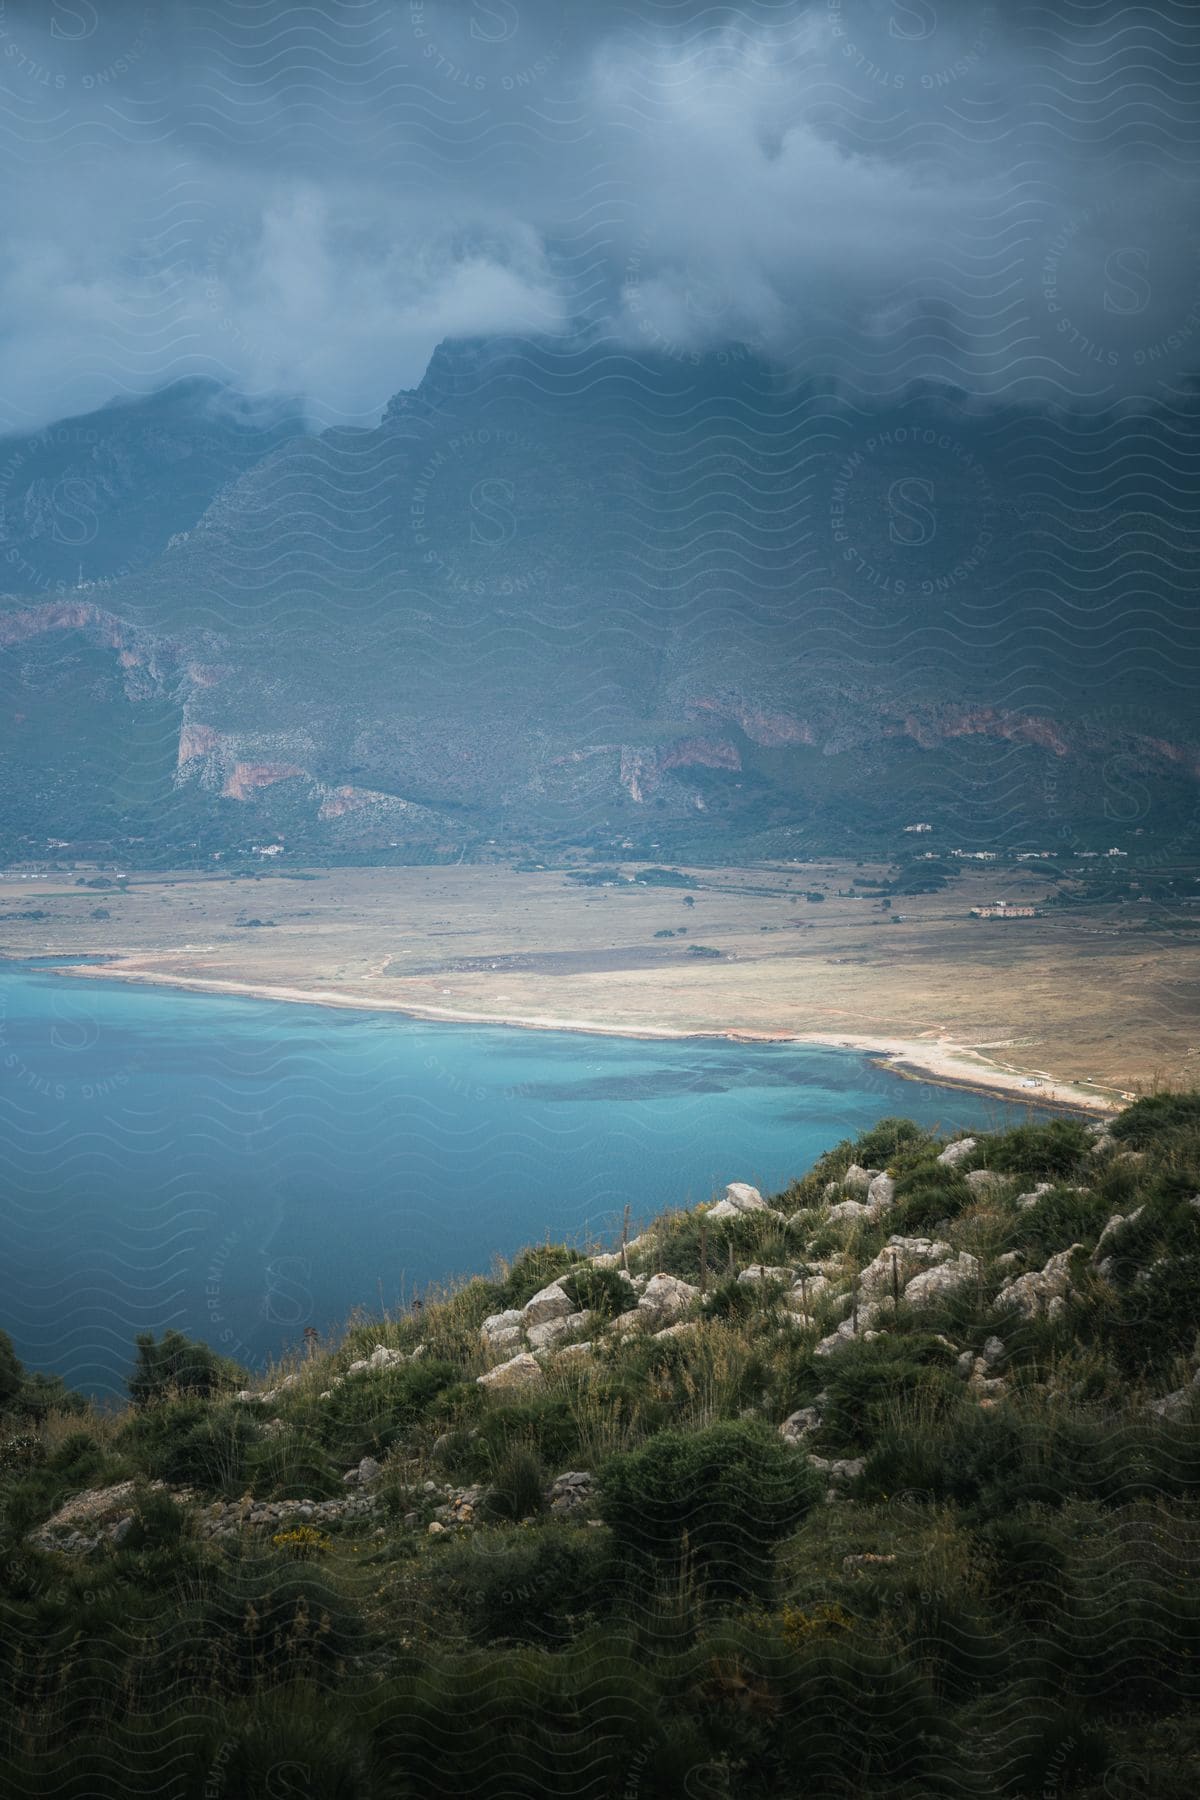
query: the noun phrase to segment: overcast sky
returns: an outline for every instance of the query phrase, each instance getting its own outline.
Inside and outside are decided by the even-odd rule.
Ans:
[[[185,374],[213,374],[250,391],[304,394],[317,421],[372,421],[395,390],[415,385],[440,338],[488,332],[589,333],[677,357],[731,338],[748,340],[798,374],[818,372],[871,395],[924,376],[956,381],[973,394],[1072,400],[1170,394],[1200,366],[1200,7],[951,5],[948,0],[783,0],[724,9],[693,1],[355,0],[306,6],[283,0],[138,5],[132,0],[0,0],[0,429],[24,429]]]

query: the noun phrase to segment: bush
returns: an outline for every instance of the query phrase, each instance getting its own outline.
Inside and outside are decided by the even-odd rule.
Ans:
[[[470,1636],[480,1642],[511,1641],[550,1645],[563,1642],[579,1630],[593,1611],[603,1608],[612,1585],[608,1546],[601,1534],[550,1522],[536,1529],[490,1532],[486,1540],[451,1544],[437,1552],[437,1605],[456,1608]]]
[[[886,1168],[899,1151],[928,1143],[928,1135],[911,1120],[901,1117],[886,1117],[855,1140],[853,1160],[864,1167]]]
[[[762,1594],[772,1583],[774,1545],[797,1524],[822,1493],[821,1483],[807,1458],[782,1442],[775,1431],[755,1420],[720,1422],[700,1431],[663,1430],[641,1449],[612,1460],[602,1472],[602,1511],[613,1532],[618,1551],[628,1557],[631,1565],[654,1570],[670,1579],[679,1572],[690,1573],[714,1594]]]
[[[512,1264],[504,1280],[496,1284],[496,1310],[520,1309],[536,1293],[585,1260],[580,1252],[562,1244],[547,1244],[526,1249]]]
[[[248,1452],[258,1439],[259,1427],[242,1411],[211,1408],[198,1398],[168,1400],[141,1409],[128,1420],[119,1441],[123,1448],[136,1454],[140,1465],[151,1478],[207,1490],[235,1494],[243,1490]]]
[[[562,1282],[562,1286],[578,1307],[589,1310],[599,1322],[607,1321],[636,1306],[638,1296],[628,1281],[622,1279],[615,1269],[597,1268],[585,1262],[577,1266]]]
[[[229,1360],[218,1355],[206,1344],[188,1339],[176,1330],[167,1330],[157,1343],[152,1333],[139,1334],[136,1340],[137,1356],[134,1370],[126,1383],[134,1405],[143,1406],[171,1395],[193,1395],[209,1398],[245,1385],[248,1378],[245,1371]]]
[[[1074,1120],[1055,1120],[1043,1125],[1028,1125],[1016,1127],[1003,1134],[985,1140],[983,1165],[1000,1173],[1044,1178],[1066,1176],[1087,1156],[1091,1141],[1084,1124]]]
[[[491,1479],[484,1512],[491,1518],[518,1521],[541,1512],[544,1504],[543,1493],[545,1474],[538,1457],[527,1448],[513,1447],[497,1461]]]
[[[1128,1148],[1142,1149],[1186,1131],[1200,1130],[1200,1090],[1186,1093],[1165,1093],[1144,1097],[1122,1112],[1110,1123],[1111,1134]]]

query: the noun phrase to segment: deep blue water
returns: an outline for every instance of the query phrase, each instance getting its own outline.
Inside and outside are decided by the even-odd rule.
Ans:
[[[893,1112],[933,1125],[997,1125],[1016,1111],[963,1093],[898,1080],[853,1053],[787,1045],[751,1047],[696,1039],[669,1043],[421,1023],[402,1018],[63,978],[44,965],[0,963],[0,1320],[26,1361],[100,1393],[120,1390],[135,1331],[177,1326],[254,1365],[299,1339],[305,1325],[336,1326],[356,1307],[394,1306],[444,1278],[487,1269],[494,1258],[538,1239],[613,1235],[628,1203],[635,1223],[670,1205],[696,1203],[733,1178],[771,1190],[804,1171],[824,1149]]]

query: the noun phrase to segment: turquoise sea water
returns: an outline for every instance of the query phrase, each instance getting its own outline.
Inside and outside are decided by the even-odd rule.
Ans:
[[[254,1365],[298,1340],[307,1323],[323,1329],[342,1323],[354,1308],[395,1307],[431,1284],[477,1270],[543,1236],[578,1240],[617,1233],[627,1203],[635,1223],[668,1206],[699,1202],[733,1178],[771,1190],[804,1171],[824,1149],[893,1112],[945,1127],[996,1125],[1028,1111],[889,1076],[855,1053],[789,1045],[749,1046],[702,1040],[656,1042],[413,1022],[403,1018],[64,978],[45,965],[0,963],[0,1234],[4,1271],[0,1318],[26,1361],[100,1393],[120,1391],[135,1331],[177,1326]]]

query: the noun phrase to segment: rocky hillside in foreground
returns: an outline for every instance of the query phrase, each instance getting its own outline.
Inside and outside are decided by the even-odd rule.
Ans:
[[[282,436],[236,468],[227,445],[221,485],[177,484],[178,455],[114,446],[99,474],[73,462],[34,480],[19,460],[0,527],[11,541],[0,622],[0,842],[109,837],[138,859],[274,838],[313,854],[390,853],[431,861],[497,840],[515,849],[628,839],[689,860],[847,848],[921,818],[993,843],[1080,830],[1107,848],[1115,818],[1176,840],[1194,824],[1200,756],[1192,701],[1200,671],[1184,596],[1196,573],[1196,499],[1173,463],[1200,441],[1200,402],[1141,419],[1135,443],[1124,420],[977,408],[950,389],[921,389],[872,417],[740,350],[693,361],[490,339],[441,345],[418,389],[397,395],[377,429]],[[51,596],[41,574],[79,533],[68,503],[85,479],[103,494],[106,542],[135,542],[123,563],[80,549],[86,586]]]
[[[368,1320],[256,1381],[176,1334],[141,1340],[125,1413],[99,1414],[1,1359],[5,1697],[0,1704],[0,1775],[19,1794],[438,1796],[931,1796],[1191,1796],[1200,1770],[1200,1095],[1157,1095],[1099,1126],[1066,1121],[944,1142],[887,1119],[771,1199],[735,1182],[715,1204],[660,1218],[624,1247],[585,1254],[549,1244],[398,1319]]]

